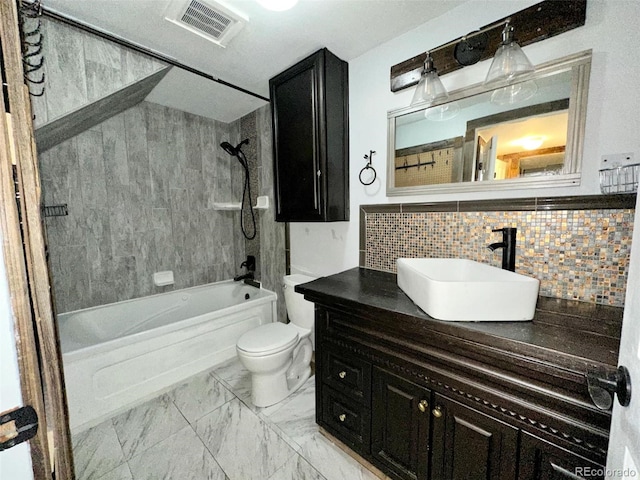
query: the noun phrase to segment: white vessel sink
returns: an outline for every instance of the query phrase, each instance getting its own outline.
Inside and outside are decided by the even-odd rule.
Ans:
[[[478,262],[463,259],[415,258],[398,258],[397,263],[397,282],[399,287],[423,310],[433,318],[450,321],[524,321],[533,319],[539,288],[539,280]]]

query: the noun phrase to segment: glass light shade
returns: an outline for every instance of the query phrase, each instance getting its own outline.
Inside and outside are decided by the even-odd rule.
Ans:
[[[298,0],[257,0],[257,2],[265,8],[269,10],[278,11],[283,11],[288,10],[294,7],[298,2]]]
[[[521,76],[532,73],[535,69],[518,44],[514,41],[509,41],[500,45],[494,57],[484,84],[501,81],[509,81]]]
[[[410,105],[422,104],[424,102],[429,105],[437,101],[443,101],[448,99],[448,94],[435,69],[423,72],[415,91]]]
[[[424,115],[427,120],[432,121],[445,121],[453,118],[460,112],[460,108],[457,102],[452,102],[425,109]]]
[[[533,80],[523,81],[525,82],[516,83],[494,90],[490,98],[490,102],[497,105],[511,105],[522,102],[529,99],[535,95],[538,89],[537,85]]]

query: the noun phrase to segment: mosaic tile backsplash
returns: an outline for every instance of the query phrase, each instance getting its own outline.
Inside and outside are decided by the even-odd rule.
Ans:
[[[367,213],[365,219],[365,252],[364,267],[391,272],[396,272],[395,260],[402,257],[456,257],[470,259],[500,267],[502,250],[491,251],[486,247],[491,243],[501,241],[501,234],[491,232],[493,228],[517,227],[516,272],[537,278],[541,281],[540,295],[623,307],[625,294],[633,227],[634,209],[599,209],[585,210],[459,212],[393,213]]]

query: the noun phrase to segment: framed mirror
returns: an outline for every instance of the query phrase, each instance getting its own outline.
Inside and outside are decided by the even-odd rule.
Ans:
[[[534,73],[518,83],[510,84],[503,83],[489,87],[479,84],[450,92],[448,102],[425,107],[420,105],[389,111],[388,116],[388,141],[387,196],[403,195],[579,185],[588,85],[591,61],[591,50],[540,65]]]

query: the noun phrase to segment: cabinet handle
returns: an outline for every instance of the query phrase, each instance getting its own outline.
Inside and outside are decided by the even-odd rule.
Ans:
[[[343,379],[345,378],[347,374],[346,371],[341,371],[341,373],[340,371],[338,375],[339,377],[339,378]]]
[[[420,401],[418,405],[418,408],[420,412],[425,413],[427,410],[429,406],[427,401],[423,399],[423,400]]]
[[[433,416],[436,418],[441,418],[443,414],[440,406],[436,406],[432,411]]]
[[[341,422],[344,422],[346,419],[346,414],[340,414],[339,417],[338,417]]]

